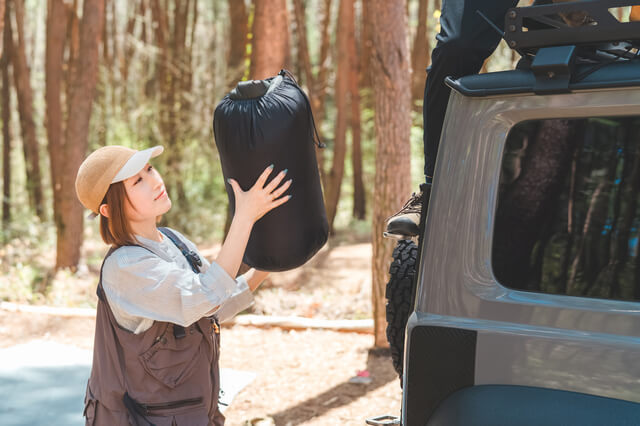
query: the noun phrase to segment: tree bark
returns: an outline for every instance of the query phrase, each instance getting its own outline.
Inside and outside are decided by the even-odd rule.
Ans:
[[[366,0],[362,0],[362,17],[361,48],[360,55],[361,59],[360,61],[362,73],[360,80],[361,80],[361,88],[372,88],[372,80],[371,65],[373,50],[372,16],[371,15],[372,3]]]
[[[358,44],[355,35],[355,27],[353,32],[349,34],[348,46],[349,70],[349,91],[350,114],[349,127],[351,128],[352,144],[351,158],[353,175],[353,210],[352,214],[355,219],[364,220],[366,213],[366,201],[365,190],[363,180],[363,164],[361,144],[361,124],[359,87],[360,75],[358,48]]]
[[[227,68],[228,72],[227,83],[227,87],[230,91],[244,76],[246,67],[248,35],[249,30],[248,23],[248,12],[244,0],[227,0],[230,20],[230,38],[229,49],[227,53]]]
[[[5,16],[6,4],[6,0],[0,0],[0,34],[4,34]],[[0,38],[0,56],[1,58],[3,54],[4,36]]]
[[[65,168],[65,159],[63,133],[63,112],[61,99],[63,80],[64,52],[65,51],[66,31],[69,19],[67,8],[62,0],[52,0],[48,1],[45,70],[46,84],[45,89],[46,111],[46,123],[52,187],[53,193],[53,202],[54,220],[59,240],[64,237],[65,222],[68,218],[63,213],[63,172]]]
[[[176,107],[176,96],[180,96],[180,93],[175,93],[176,81],[180,73],[178,61],[180,46],[176,45],[180,43],[176,38],[181,32],[177,29],[171,31],[168,9],[158,0],[152,0],[151,7],[154,24],[154,40],[159,52],[156,64],[155,84],[158,95],[158,105],[159,111],[158,118],[162,141],[171,152],[171,156],[165,159],[167,166],[165,176],[165,183],[169,194],[175,193],[177,200],[183,200],[178,183],[179,170],[176,161],[180,156],[177,140],[177,127],[179,123]],[[174,25],[180,16],[180,2],[174,10]]]
[[[41,221],[45,221],[45,215],[40,164],[38,143],[34,118],[33,101],[33,93],[30,81],[30,70],[27,64],[25,49],[24,24],[24,9],[23,0],[12,0],[16,24],[17,43],[12,42],[12,35],[9,41],[12,45],[13,73],[17,95],[24,155],[26,168],[26,184],[31,206]],[[12,32],[10,19],[7,26],[10,34]]]
[[[323,18],[321,26],[321,38],[320,51],[318,63],[318,68],[311,93],[310,100],[317,128],[320,136],[323,137],[322,126],[325,116],[325,102],[327,90],[327,80],[330,58],[329,54],[330,42],[329,30],[331,19],[331,8],[332,0],[324,0],[323,7]],[[324,168],[324,159],[325,149],[316,147],[316,155],[323,185],[326,185],[326,174]]]
[[[412,54],[412,101],[415,102],[423,99],[426,75],[426,68],[428,67],[430,58],[430,44],[427,35],[428,7],[429,0],[419,0],[418,17],[418,24],[416,34],[414,40]]]
[[[288,17],[286,0],[255,0],[255,8],[252,35],[253,33],[250,72],[251,79],[264,79],[276,75],[281,69],[286,67],[289,59],[289,44]]]
[[[137,9],[134,5],[132,15],[128,19],[125,31],[124,54],[119,62],[120,66],[120,71],[122,82],[122,94],[121,103],[123,113],[127,114],[128,108],[127,100],[128,98],[128,89],[129,71],[135,52],[134,45],[132,40],[135,36],[136,21],[141,20],[142,29],[140,36],[140,40],[144,43],[146,43],[146,29],[145,24],[146,16],[146,0],[140,0]]]
[[[306,85],[310,93],[312,91],[314,84],[314,80],[306,33],[306,25],[305,8],[303,0],[293,0],[294,10],[294,15],[296,26],[297,56],[297,61],[301,68],[303,79],[301,79],[304,85]]]
[[[1,102],[2,108],[1,112],[2,118],[3,156],[3,188],[2,211],[2,229],[6,231],[11,223],[11,164],[10,160],[11,146],[11,134],[10,129],[11,113],[10,104],[11,106],[10,77],[9,69],[10,63],[10,38],[9,25],[4,24],[9,20],[9,14],[4,12],[4,0],[2,5],[2,43],[4,48],[0,58],[0,65],[2,77]]]
[[[376,173],[374,185],[373,216],[372,302],[374,322],[375,346],[380,347],[388,346],[385,335],[385,286],[388,279],[388,270],[394,245],[393,241],[382,237],[386,220],[404,200],[410,191],[411,179],[407,171],[410,164],[410,104],[411,100],[409,52],[407,41],[407,20],[404,0],[376,0],[369,2],[372,37],[372,82],[376,90],[374,95],[375,111],[374,123],[376,138]]]
[[[98,73],[100,43],[105,5],[104,0],[84,0],[82,19],[79,29],[79,40],[77,62],[72,68],[68,117],[63,147],[64,157],[53,159],[64,160],[55,167],[60,173],[53,182],[60,182],[59,197],[59,210],[55,213],[58,236],[57,247],[56,268],[70,267],[74,271],[78,264],[83,237],[83,209],[75,194],[75,175],[87,152],[88,143],[89,125]],[[60,2],[52,0],[53,5]]]
[[[353,0],[340,0],[338,19],[337,44],[337,66],[335,88],[335,94],[336,116],[333,149],[333,156],[331,168],[326,177],[325,194],[325,202],[330,233],[334,233],[334,222],[340,197],[342,180],[343,180],[345,156],[346,152],[346,136],[348,121],[348,101],[347,96],[349,88],[350,71],[349,50],[349,42],[354,36],[354,8]]]
[[[302,70],[303,81],[306,86],[317,130],[321,140],[323,139],[322,124],[324,117],[324,101],[326,93],[327,60],[330,40],[329,35],[330,12],[331,0],[325,0],[323,9],[324,13],[321,28],[321,42],[317,73],[314,74],[309,49],[306,30],[307,26],[306,21],[305,8],[303,0],[294,0],[294,17],[296,22],[297,34],[297,48],[298,62],[301,64]],[[324,167],[324,149],[320,148],[316,146],[316,155],[318,166],[322,181],[326,184],[326,179]]]

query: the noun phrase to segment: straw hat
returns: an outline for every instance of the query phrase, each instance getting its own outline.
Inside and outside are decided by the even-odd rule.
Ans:
[[[111,184],[122,181],[137,174],[151,158],[156,157],[162,153],[164,149],[161,145],[140,151],[122,146],[113,145],[100,148],[89,155],[79,167],[75,182],[76,194],[82,205],[93,212],[88,217],[93,218],[99,215],[99,208]]]

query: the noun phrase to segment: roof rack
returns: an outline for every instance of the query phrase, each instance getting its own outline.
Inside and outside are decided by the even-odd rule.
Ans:
[[[632,44],[636,47],[640,47],[640,22],[621,22],[609,11],[616,8],[640,5],[640,0],[585,0],[562,3],[515,8],[509,9],[505,17],[505,30],[504,37],[510,47],[515,49],[536,48],[564,45],[590,45],[604,43],[625,41]]]
[[[585,0],[557,4],[539,5],[509,9],[505,17],[504,37],[507,44],[529,62],[536,79],[534,89],[535,93],[559,93],[568,92],[570,84],[578,82],[599,69],[620,60],[631,60],[640,59],[640,22],[620,22],[609,10],[615,8],[640,5],[640,0]],[[587,69],[581,68],[579,73],[575,64],[590,65]]]

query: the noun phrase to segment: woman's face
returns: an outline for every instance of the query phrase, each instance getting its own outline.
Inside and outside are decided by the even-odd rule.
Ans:
[[[143,169],[137,174],[125,180],[124,185],[130,202],[125,200],[124,210],[127,218],[132,221],[143,221],[152,219],[155,221],[156,217],[164,214],[171,208],[172,204],[160,175],[148,162]]]

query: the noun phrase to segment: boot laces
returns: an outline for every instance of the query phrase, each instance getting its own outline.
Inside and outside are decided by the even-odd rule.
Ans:
[[[391,216],[392,217],[400,216],[401,215],[414,213],[421,214],[422,202],[422,192],[416,194],[415,191],[410,198],[398,212]]]

